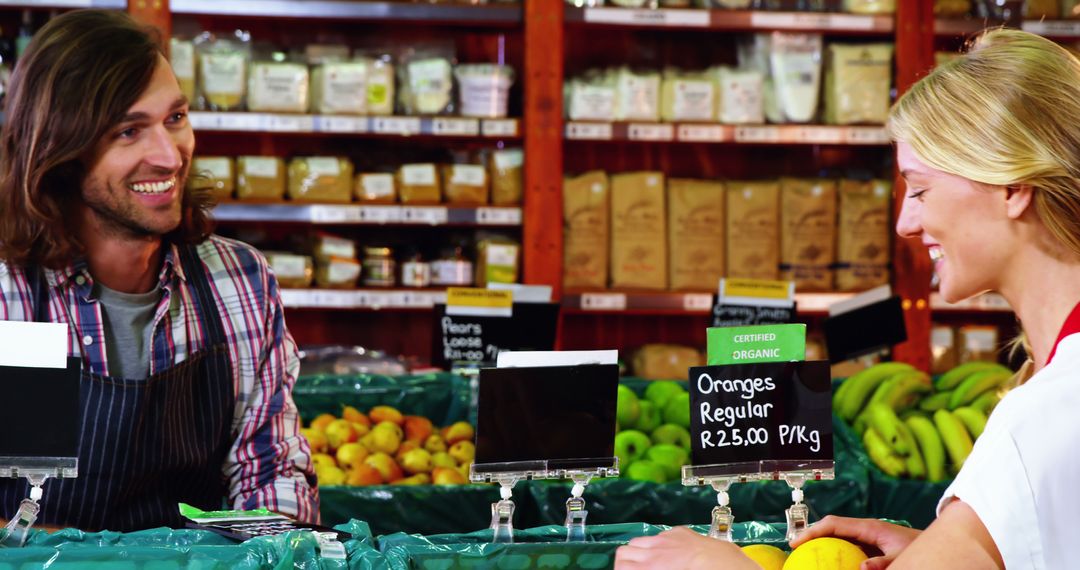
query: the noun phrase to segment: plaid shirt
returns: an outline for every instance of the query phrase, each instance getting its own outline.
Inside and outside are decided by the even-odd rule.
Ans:
[[[235,438],[222,469],[233,508],[248,509],[262,507],[310,522],[318,522],[318,497],[308,443],[299,433],[300,419],[291,395],[300,366],[296,344],[285,326],[278,284],[263,256],[251,246],[214,235],[198,246],[198,255],[204,264],[221,316],[230,351],[236,400],[231,432]],[[150,374],[164,371],[205,347],[207,340],[200,322],[192,285],[187,283],[176,246],[168,246],[159,278],[162,295],[153,320]],[[69,356],[83,356],[84,367],[94,374],[107,376],[108,364],[101,306],[91,295],[93,280],[83,259],[61,270],[44,270],[49,289],[49,315],[54,322],[70,322]],[[24,271],[0,262],[0,320],[33,320],[32,291]]]

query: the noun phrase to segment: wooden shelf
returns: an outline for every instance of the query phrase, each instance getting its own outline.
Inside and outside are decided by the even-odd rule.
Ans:
[[[431,310],[436,303],[446,303],[446,290],[373,289],[338,290],[334,289],[282,289],[281,293],[283,305],[288,309],[338,309],[361,310]]]
[[[565,139],[573,141],[631,141],[650,142],[764,144],[782,145],[799,144],[853,145],[885,146],[891,143],[883,126],[788,125],[751,125],[743,126],[718,124],[603,122],[572,121],[565,124]]]
[[[262,18],[287,18],[368,21],[408,21],[420,23],[455,24],[498,26],[519,26],[522,22],[522,6],[515,4],[476,6],[456,4],[438,4],[395,2],[370,2],[339,0],[231,0],[227,2],[216,0],[171,0],[169,8],[173,14],[220,16],[246,16]]]
[[[635,9],[611,7],[580,8],[569,6],[565,8],[566,23],[643,28],[702,29],[722,31],[770,31],[774,30],[866,35],[890,35],[894,29],[894,18],[890,15],[866,15],[831,13],[747,11],[737,10],[672,9]]]
[[[285,133],[405,137],[422,136],[453,138],[512,139],[521,137],[519,119],[483,119],[451,117],[358,116],[334,115],[312,115],[246,112],[207,112],[191,111],[188,116],[192,126],[197,131]]]
[[[608,291],[567,292],[562,299],[563,312],[570,314],[639,314],[706,315],[712,311],[713,303],[713,293],[699,292],[630,292]],[[826,314],[830,305],[853,297],[856,293],[801,293],[796,295],[797,310],[801,314]]]
[[[507,227],[520,226],[522,222],[522,209],[518,207],[410,206],[398,205],[264,204],[236,202],[228,202],[217,205],[212,213],[216,221],[223,222],[254,222],[299,223],[337,225],[410,225]]]

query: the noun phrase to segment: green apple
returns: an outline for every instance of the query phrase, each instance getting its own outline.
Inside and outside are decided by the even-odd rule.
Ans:
[[[636,426],[637,430],[647,434],[651,432],[662,424],[662,416],[661,409],[652,402],[645,400],[640,400],[640,414]]]
[[[618,425],[624,429],[634,428],[639,417],[640,413],[640,404],[638,396],[628,387],[624,385],[619,385],[617,395],[617,412],[616,416]]]
[[[681,474],[682,466],[686,464],[689,458],[688,452],[681,447],[671,444],[657,444],[649,448],[646,454],[646,459],[658,465],[664,470],[665,476],[667,481],[681,480]]]
[[[687,429],[675,424],[663,424],[651,432],[650,439],[657,444],[671,444],[679,446],[689,453],[691,449],[691,438]]]
[[[627,477],[632,480],[643,481],[649,481],[657,483],[666,483],[665,472],[663,468],[655,463],[646,459],[640,459],[630,464],[627,470]]]
[[[672,381],[654,381],[649,383],[645,391],[645,398],[657,406],[657,408],[662,410],[670,399],[675,396],[686,391],[679,383]]]
[[[624,469],[633,462],[643,458],[649,447],[651,447],[651,441],[645,433],[635,430],[629,430],[618,433],[615,437],[614,447],[616,456],[618,457],[620,469]]]
[[[688,393],[682,393],[671,398],[665,407],[663,413],[664,423],[672,423],[683,427],[689,430],[690,424],[690,397]]]

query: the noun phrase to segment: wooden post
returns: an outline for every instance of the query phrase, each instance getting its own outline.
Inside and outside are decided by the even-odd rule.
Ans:
[[[167,52],[172,29],[172,21],[169,0],[128,0],[128,12],[139,22],[157,27],[161,33],[164,46]]]

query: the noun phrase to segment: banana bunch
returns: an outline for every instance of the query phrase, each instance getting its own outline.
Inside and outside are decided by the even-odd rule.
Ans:
[[[964,364],[935,379],[905,363],[891,362],[877,365],[853,375],[840,385],[833,397],[834,413],[847,422],[860,434],[869,457],[885,473],[892,476],[941,481],[957,473],[985,427],[988,415],[1000,400],[1004,384],[1011,378],[1012,372],[997,363],[973,362]]]

